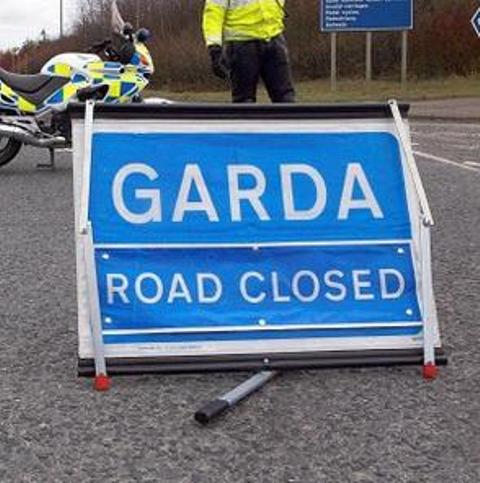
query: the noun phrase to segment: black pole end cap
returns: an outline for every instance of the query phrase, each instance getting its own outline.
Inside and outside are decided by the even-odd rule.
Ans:
[[[197,422],[201,424],[206,424],[229,408],[228,402],[222,399],[215,399],[204,406],[195,413],[194,417]]]

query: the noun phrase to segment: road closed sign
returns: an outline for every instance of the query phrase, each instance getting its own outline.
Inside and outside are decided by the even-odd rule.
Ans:
[[[389,105],[324,107],[308,106],[175,106],[91,107],[85,120],[82,108],[73,109],[80,367],[89,372],[99,345],[111,369],[190,370],[210,368],[285,367],[294,364],[315,365],[348,360],[373,362],[375,358],[421,362],[426,346],[431,358],[440,345],[431,280],[426,219],[429,215],[417,171],[409,164],[408,125],[398,126]]]

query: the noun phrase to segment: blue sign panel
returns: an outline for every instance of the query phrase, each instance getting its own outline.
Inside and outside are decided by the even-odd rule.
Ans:
[[[106,343],[221,341],[251,339],[284,339],[304,337],[336,337],[412,335],[421,331],[421,318],[417,298],[410,244],[380,244],[376,245],[263,248],[257,251],[250,248],[220,249],[96,249],[96,256],[101,312]]]
[[[413,0],[321,0],[321,30],[326,32],[349,31],[359,31],[363,30],[367,31],[380,30],[407,30],[413,28]]]
[[[285,243],[369,240],[403,240],[411,238],[410,224],[400,150],[397,139],[388,132],[350,132],[346,133],[190,133],[129,134],[101,133],[94,134],[89,216],[94,228],[95,244],[113,244],[183,245],[206,244]]]

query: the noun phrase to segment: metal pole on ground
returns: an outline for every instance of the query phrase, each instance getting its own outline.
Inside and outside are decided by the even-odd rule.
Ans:
[[[333,31],[330,35],[331,45],[331,90],[332,92],[336,91],[337,87],[337,33]]]
[[[211,401],[205,405],[195,413],[194,417],[196,421],[202,424],[206,424],[213,420],[224,412],[262,387],[273,378],[278,375],[278,371],[263,371],[258,373],[232,390],[221,396]]]

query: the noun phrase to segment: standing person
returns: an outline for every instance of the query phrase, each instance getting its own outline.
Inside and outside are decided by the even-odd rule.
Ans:
[[[214,74],[223,79],[230,78],[233,103],[255,103],[258,81],[262,79],[272,102],[295,102],[295,93],[291,75],[287,44],[284,36],[285,0],[206,0],[203,18],[203,30],[211,61]]]

